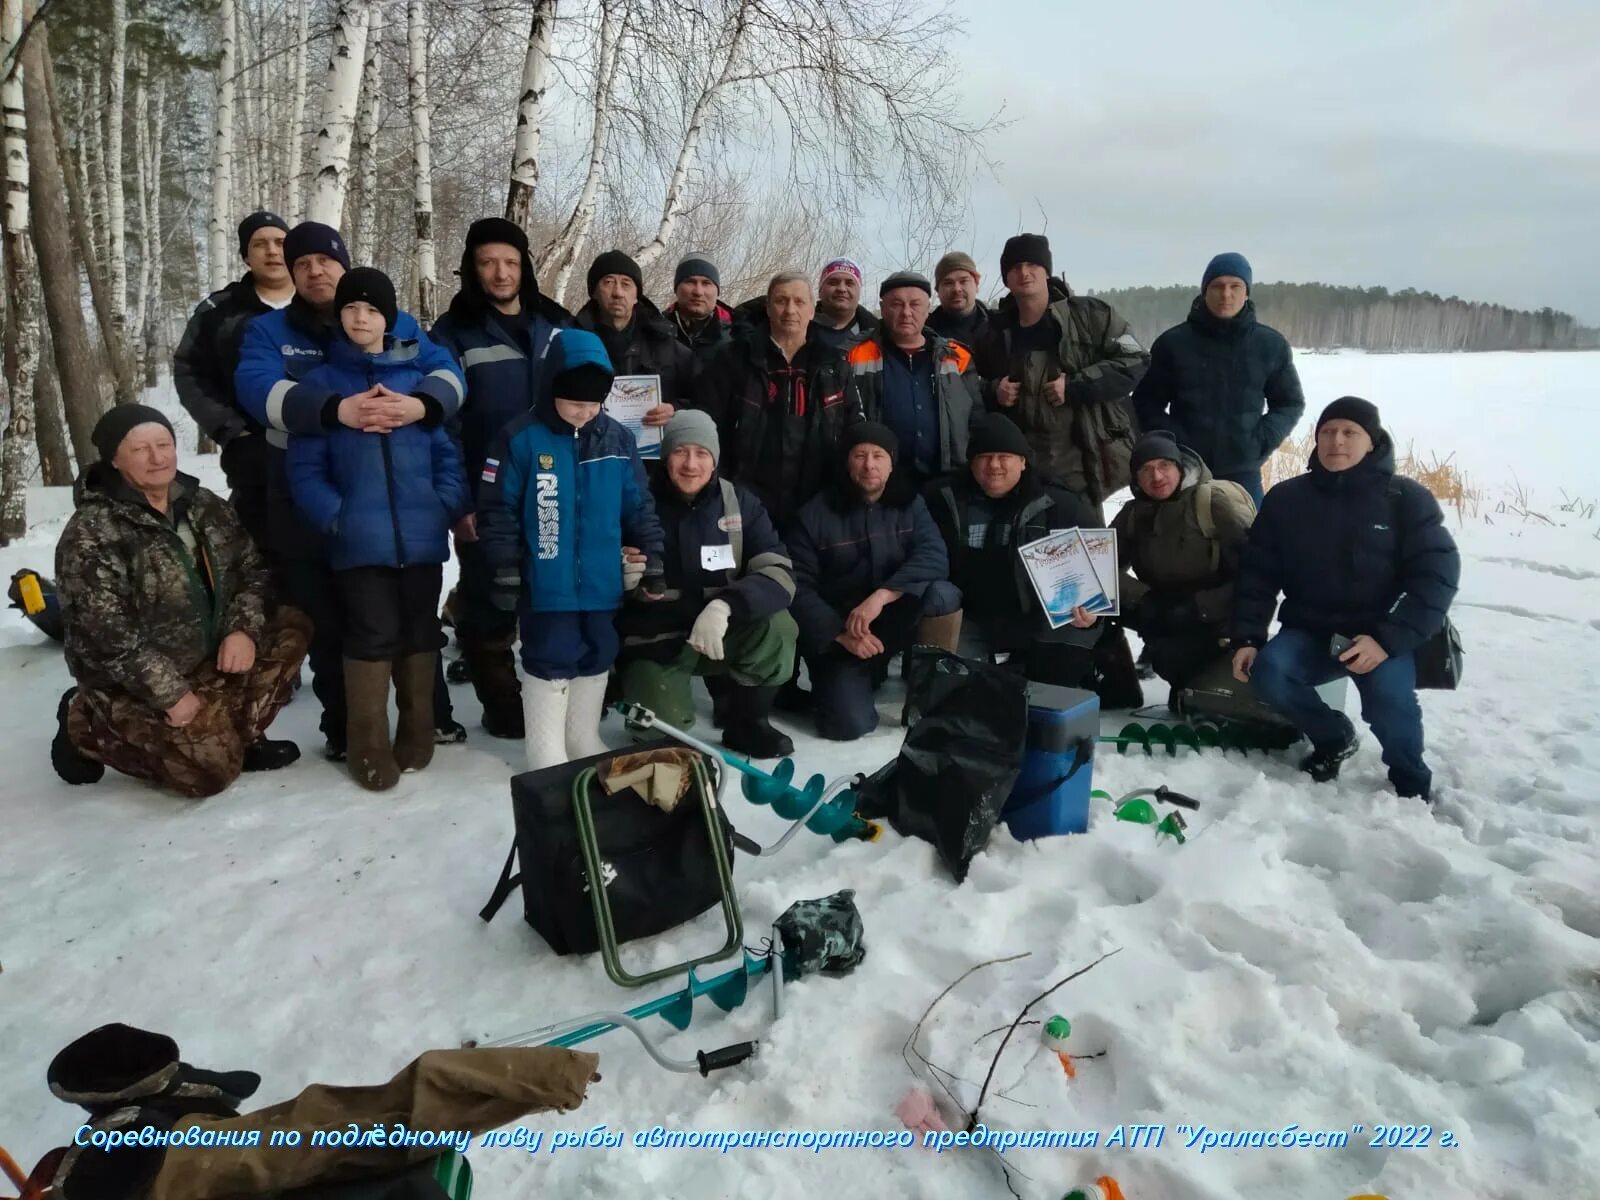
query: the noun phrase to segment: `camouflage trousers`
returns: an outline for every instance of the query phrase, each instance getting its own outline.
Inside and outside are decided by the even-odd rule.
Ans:
[[[307,652],[312,630],[311,621],[300,610],[280,606],[263,631],[252,670],[234,675],[221,673],[209,661],[191,677],[191,689],[201,702],[200,712],[190,724],[178,729],[168,724],[163,713],[123,692],[80,688],[72,700],[67,717],[68,738],[83,755],[131,777],[146,780],[190,798],[212,796],[226,789],[241,773],[245,750],[265,732],[292,694],[293,683]]]

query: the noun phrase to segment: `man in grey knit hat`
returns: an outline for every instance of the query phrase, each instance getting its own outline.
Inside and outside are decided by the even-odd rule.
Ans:
[[[787,610],[796,590],[789,556],[756,495],[718,476],[720,447],[716,424],[706,412],[683,409],[664,427],[661,451],[664,470],[652,480],[652,492],[665,537],[666,600],[625,606],[617,619],[623,643],[619,665],[623,698],[647,706],[668,723],[685,729],[694,723],[691,681],[697,675],[728,684],[712,688],[725,746],[758,759],[792,754],[792,741],[768,723],[777,690],[793,674],[797,628]]]

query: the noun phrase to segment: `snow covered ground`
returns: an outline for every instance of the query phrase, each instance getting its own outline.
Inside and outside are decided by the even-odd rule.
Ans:
[[[1098,757],[1094,784],[1115,794],[1162,782],[1203,800],[1183,847],[1097,811],[1089,834],[1020,845],[1002,830],[956,888],[928,845],[887,834],[883,843],[838,845],[804,834],[776,858],[735,861],[749,943],[792,901],[856,888],[869,954],[852,976],[795,983],[774,1026],[765,990],[728,1016],[704,1003],[686,1033],[653,1023],[678,1056],[759,1036],[760,1057],[708,1080],[662,1072],[623,1034],[598,1040],[603,1078],[577,1113],[528,1122],[549,1130],[888,1130],[911,1077],[899,1052],[917,1015],[957,975],[981,960],[1027,951],[1029,957],[976,974],[938,1007],[923,1046],[971,1103],[1004,1025],[1040,990],[1112,948],[1122,950],[1034,1013],[1069,1015],[1081,1061],[1071,1083],[1026,1028],[1003,1059],[983,1114],[992,1128],[1110,1132],[1121,1123],[1164,1124],[1160,1148],[1008,1151],[1015,1189],[1030,1200],[1055,1200],[1074,1182],[1113,1172],[1132,1200],[1338,1200],[1365,1191],[1401,1200],[1600,1196],[1600,723],[1592,689],[1600,664],[1600,519],[1551,509],[1554,527],[1501,516],[1458,530],[1466,565],[1455,615],[1468,647],[1466,688],[1424,696],[1438,811],[1392,796],[1370,736],[1337,785],[1309,785],[1287,756]],[[309,690],[274,727],[309,750],[302,762],[202,803],[184,803],[118,777],[70,790],[47,767],[56,700],[68,681],[57,650],[11,612],[0,614],[0,721],[9,734],[0,798],[0,1141],[26,1161],[70,1137],[79,1117],[48,1094],[44,1070],[55,1050],[91,1027],[114,1019],[172,1033],[190,1062],[262,1073],[261,1104],[287,1098],[309,1082],[377,1082],[421,1050],[496,1036],[659,994],[612,987],[596,960],[556,959],[521,921],[516,899],[491,926],[477,920],[512,836],[507,784],[521,747],[476,735],[385,796],[365,794],[318,754]],[[1389,357],[1303,356],[1312,409],[1345,390],[1368,395],[1421,448],[1455,443],[1487,475],[1497,456],[1548,497],[1594,484],[1600,355]],[[996,1156],[979,1151],[632,1149],[547,1152],[474,1148],[479,1197],[1004,1197]],[[881,765],[898,749],[898,683],[889,684],[878,735],[842,749],[797,732],[799,768],[833,775]],[[1220,1131],[1299,1128],[1349,1132],[1348,1146],[1317,1149],[1186,1149],[1180,1123]],[[721,940],[711,914],[672,935],[624,949],[630,965],[668,963]],[[0,553],[0,579],[23,564],[49,569],[60,519]],[[1430,1126],[1426,1147],[1371,1147],[1377,1126]],[[740,800],[731,809],[739,828],[770,842],[781,824]],[[454,689],[462,718],[477,716],[469,688]]]

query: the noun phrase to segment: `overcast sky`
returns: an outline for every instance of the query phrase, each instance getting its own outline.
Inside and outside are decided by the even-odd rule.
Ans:
[[[974,186],[971,241],[990,286],[998,286],[998,250],[1008,234],[1047,225],[1057,268],[1078,288],[1197,281],[1213,252],[1239,249],[1252,261],[1257,279],[1412,287],[1522,307],[1553,306],[1600,324],[1600,0],[1225,0],[952,0],[969,29],[960,48],[961,86],[975,112],[1003,106],[1009,125],[987,141],[995,171]]]

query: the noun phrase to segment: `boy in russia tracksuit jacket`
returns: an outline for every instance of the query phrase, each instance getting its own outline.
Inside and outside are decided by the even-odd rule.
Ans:
[[[373,791],[393,787],[402,771],[420,769],[430,763],[434,746],[433,682],[438,652],[443,642],[438,610],[450,525],[471,507],[457,448],[443,427],[415,423],[390,430],[333,429],[320,436],[291,436],[286,462],[291,494],[300,513],[330,541],[329,559],[343,620],[348,764],[354,779]],[[421,382],[420,356],[427,335],[398,339],[391,334],[399,317],[393,283],[379,270],[358,267],[343,275],[336,288],[335,313],[343,332],[329,343],[325,361],[306,375],[306,383],[342,394],[356,394],[378,385],[405,396]],[[400,719],[392,744],[388,722],[388,692],[393,675]]]
[[[620,647],[614,619],[626,591],[638,587],[646,600],[663,596],[663,536],[633,435],[600,409],[612,386],[613,370],[602,341],[590,331],[567,329],[554,336],[544,360],[538,397],[532,410],[505,427],[492,444],[482,470],[478,496],[478,533],[493,571],[496,604],[520,612],[523,665],[528,676],[522,690],[529,767],[534,770],[606,751],[598,736],[608,674]],[[624,545],[642,552],[644,562],[624,562]]]

